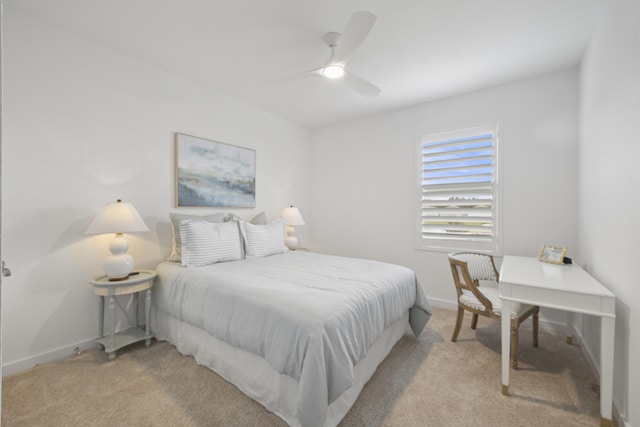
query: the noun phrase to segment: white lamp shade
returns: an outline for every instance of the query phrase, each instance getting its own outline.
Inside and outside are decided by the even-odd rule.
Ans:
[[[149,231],[148,227],[131,203],[125,203],[119,200],[117,202],[108,204],[96,218],[86,231],[87,234],[125,233]]]
[[[110,249],[111,255],[104,260],[103,269],[109,280],[121,280],[126,279],[133,268],[134,264],[133,258],[127,253],[128,249],[128,244],[122,233],[142,232],[150,230],[131,203],[123,203],[120,199],[115,203],[111,203],[106,206],[89,227],[86,232],[88,234],[97,234],[116,233],[114,238],[110,245]]]
[[[284,210],[283,215],[284,220],[286,225],[305,225],[305,222],[300,213],[298,208],[291,206]]]

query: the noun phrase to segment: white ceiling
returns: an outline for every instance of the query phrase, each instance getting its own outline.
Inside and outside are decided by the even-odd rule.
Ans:
[[[575,66],[579,63],[605,0],[253,0],[4,0],[15,7],[164,69],[308,128],[318,127]],[[364,98],[343,83],[312,76],[275,84],[273,80],[321,66],[331,53],[321,38],[328,31],[341,32],[352,12],[365,9],[377,15],[377,20],[367,39],[350,57],[347,69],[378,86],[382,92],[375,98]]]

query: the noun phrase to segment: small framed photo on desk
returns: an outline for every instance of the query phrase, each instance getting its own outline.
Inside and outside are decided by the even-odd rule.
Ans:
[[[537,257],[539,261],[555,264],[564,264],[564,258],[567,252],[567,247],[543,245],[543,244],[541,248]]]

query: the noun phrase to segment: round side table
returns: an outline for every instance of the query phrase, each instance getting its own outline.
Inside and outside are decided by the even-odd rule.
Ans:
[[[99,338],[95,341],[103,346],[110,359],[115,358],[115,352],[124,346],[145,340],[146,346],[150,348],[152,335],[150,331],[149,321],[151,298],[151,289],[157,272],[151,270],[139,270],[132,273],[128,278],[123,280],[111,281],[104,274],[91,280],[95,293],[101,298],[99,316]],[[134,321],[130,328],[115,333],[116,319],[116,296],[133,294]],[[145,325],[138,325],[138,296],[140,292],[145,292]],[[109,331],[105,336],[104,329],[105,305],[107,306]]]

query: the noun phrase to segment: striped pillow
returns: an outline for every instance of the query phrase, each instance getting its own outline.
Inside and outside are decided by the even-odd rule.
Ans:
[[[274,254],[283,253],[288,251],[285,245],[285,224],[283,218],[279,218],[266,225],[259,225],[248,223],[244,221],[239,221],[241,230],[245,243],[245,253],[246,257],[262,257]]]
[[[179,224],[180,235],[182,244],[181,251],[181,261],[183,266],[189,267],[193,267],[206,265],[224,261],[230,261],[242,259],[242,253],[240,235],[236,222],[218,223],[214,223],[202,220],[184,219]]]
[[[186,219],[203,220],[210,222],[220,223],[225,222],[226,217],[224,213],[216,213],[203,216],[198,215],[175,213],[170,213],[169,215],[171,220],[172,232],[172,251],[167,260],[174,262],[181,262],[181,245],[182,247],[179,225],[181,221]]]

